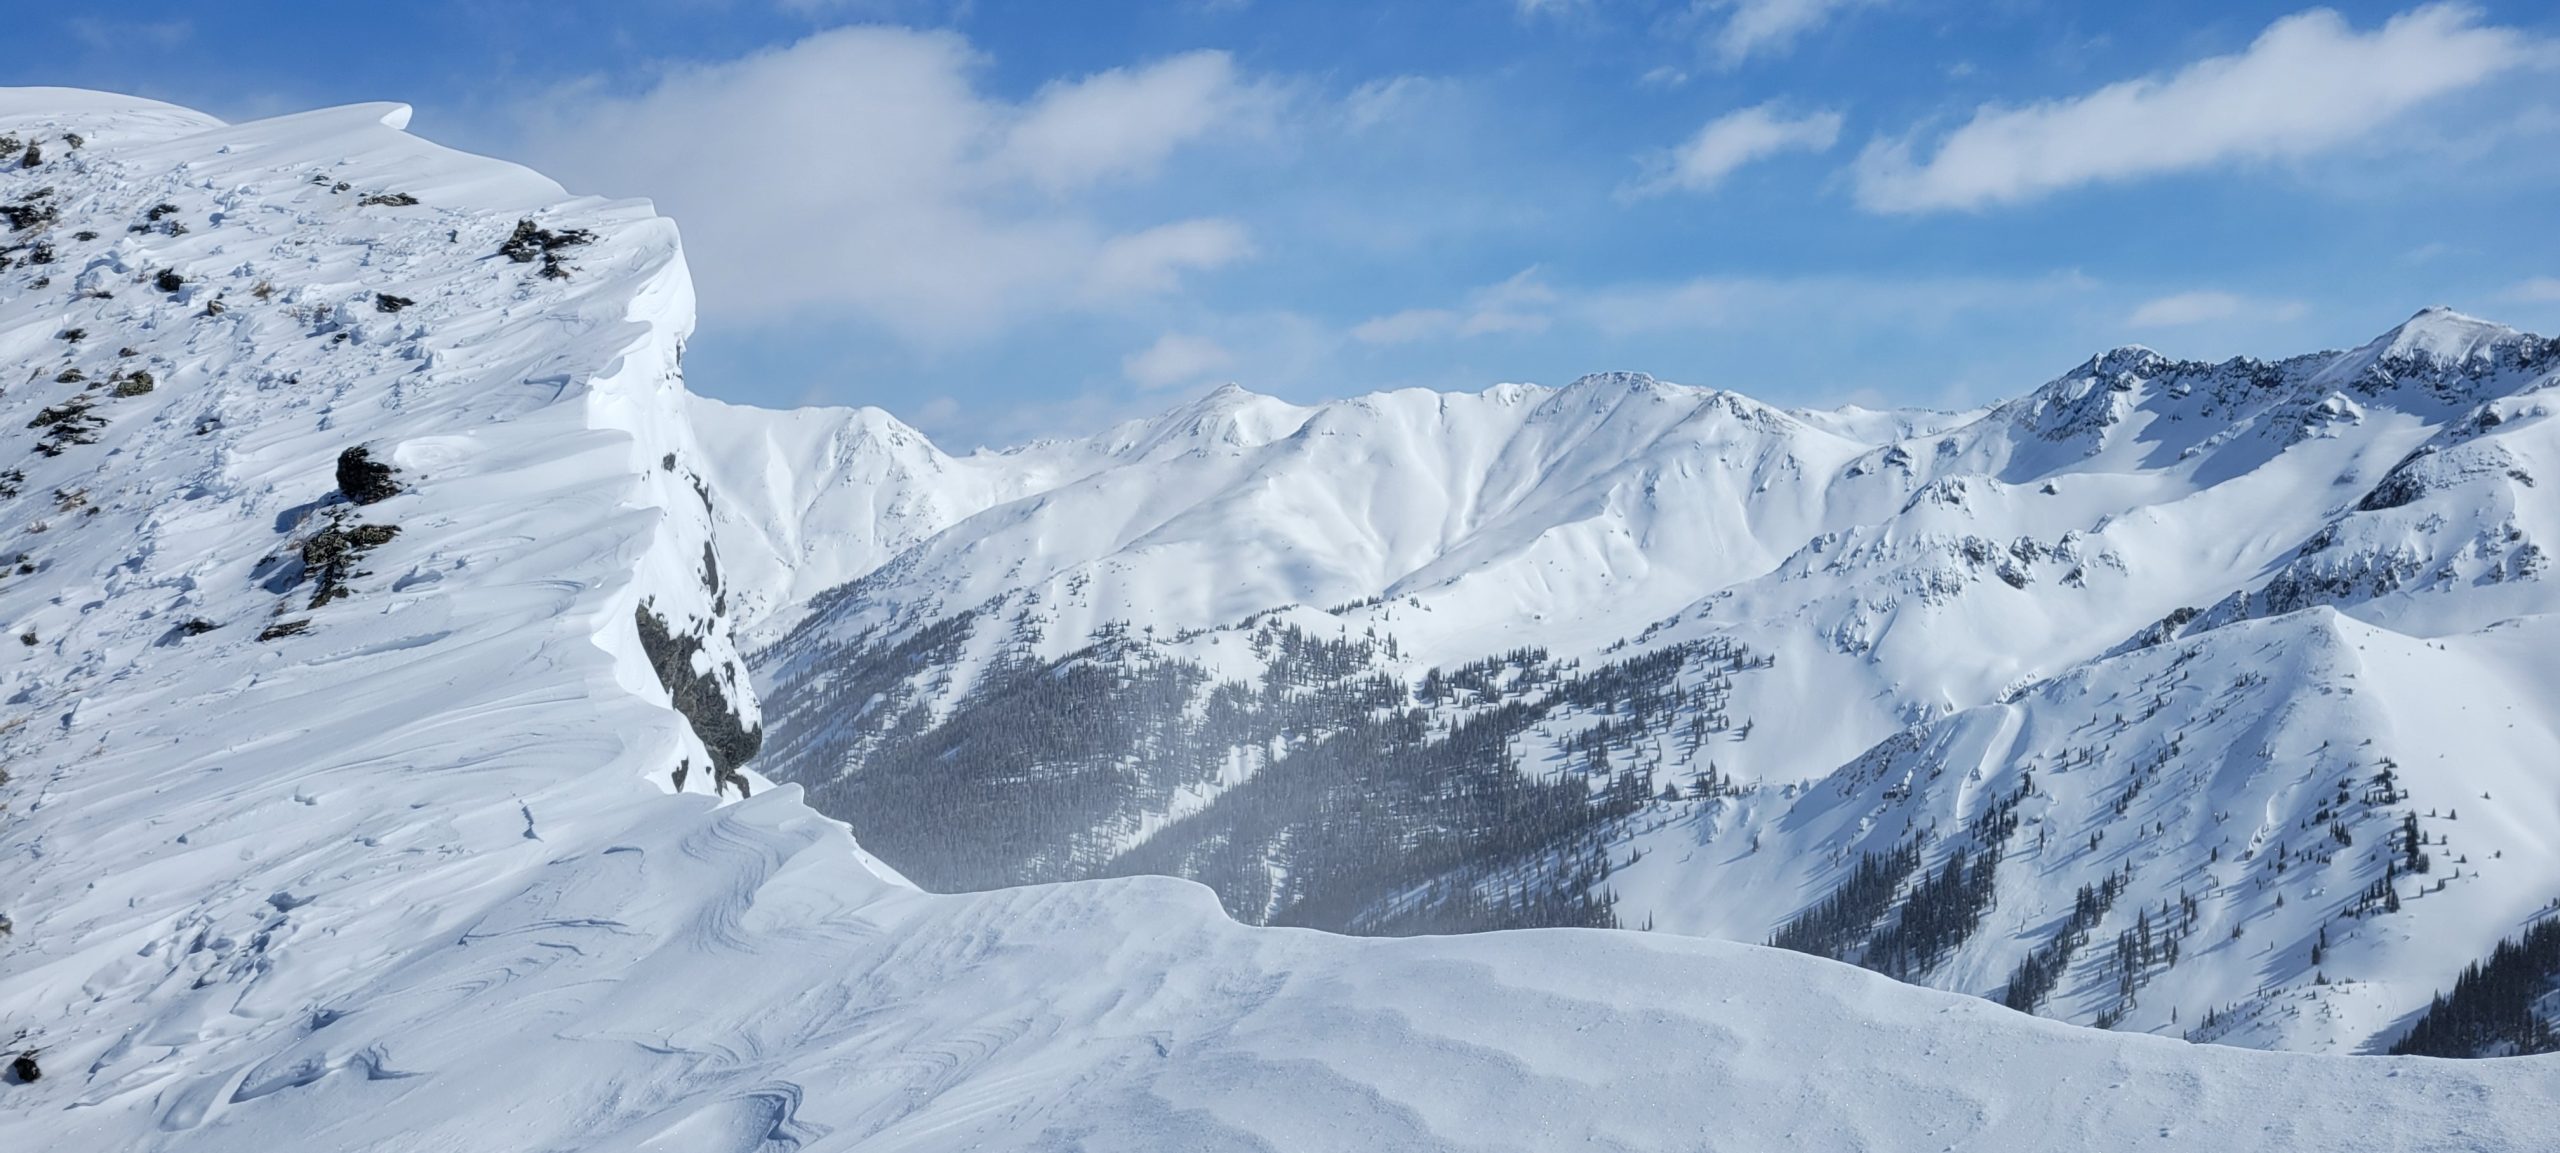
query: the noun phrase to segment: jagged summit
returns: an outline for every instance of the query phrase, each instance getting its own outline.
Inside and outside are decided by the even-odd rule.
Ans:
[[[2117,347],[2095,355],[2068,376],[2114,376],[2122,374],[2143,374],[2155,371],[2161,366],[2171,362],[2170,358],[2146,346],[2134,344]]]
[[[2488,398],[2490,394],[2530,385],[2560,367],[2560,340],[2550,340],[2440,307],[2430,307],[2357,349],[2335,356],[2314,378],[2315,385],[2344,388],[2371,395],[2392,391],[2401,383],[2421,384],[2436,404],[2472,404]]]
[[[1576,378],[1565,387],[1569,390],[1598,391],[1608,390],[1651,391],[1660,388],[1664,384],[1648,373],[1623,369],[1588,373]]]

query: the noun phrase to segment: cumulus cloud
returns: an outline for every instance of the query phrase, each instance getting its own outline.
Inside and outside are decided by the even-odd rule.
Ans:
[[[1797,116],[1787,115],[1775,101],[1729,113],[1708,122],[1685,142],[1652,161],[1653,173],[1631,191],[1640,196],[1677,190],[1696,192],[1711,191],[1735,170],[1762,159],[1789,151],[1826,152],[1836,143],[1844,119],[1837,112],[1815,112]]]
[[[2300,301],[2257,299],[2217,290],[2197,290],[2159,297],[2141,303],[2127,318],[2126,325],[2138,328],[2179,327],[2213,322],[2238,320],[2279,322],[2297,319],[2306,314],[2309,308]]]
[[[1878,142],[1863,152],[1856,170],[1857,198],[1869,210],[1899,214],[2017,203],[2075,186],[2191,170],[2228,162],[2302,157],[2345,145],[2427,101],[2471,87],[2526,62],[2534,46],[2521,31],[2482,24],[2477,8],[2440,2],[2401,13],[2370,32],[2359,32],[2333,10],[2314,9],[2276,20],[2243,52],[2200,60],[2173,73],[2116,83],[2079,97],[2016,107],[1985,105],[1929,151],[1913,138]]]
[[[1549,310],[1558,300],[1557,294],[1538,278],[1535,267],[1470,293],[1463,308],[1415,308],[1379,316],[1355,325],[1349,332],[1354,340],[1368,345],[1397,345],[1429,340],[1544,331],[1553,323]]]
[[[1179,151],[1262,131],[1278,99],[1241,76],[1225,53],[1197,52],[1050,84],[1023,101],[1006,101],[978,89],[982,59],[957,34],[850,26],[736,60],[674,69],[636,95],[564,90],[529,114],[524,145],[532,160],[580,190],[649,196],[680,225],[707,314],[735,320],[852,316],[928,342],[985,331],[1028,314],[1119,305],[1178,288],[1186,274],[1224,266],[1253,251],[1242,225],[1214,217],[1164,219],[1120,230],[1101,225],[1093,197],[1155,176]]]
[[[1206,337],[1166,332],[1148,347],[1123,358],[1123,374],[1142,389],[1165,389],[1192,382],[1232,364],[1235,358],[1225,347]]]

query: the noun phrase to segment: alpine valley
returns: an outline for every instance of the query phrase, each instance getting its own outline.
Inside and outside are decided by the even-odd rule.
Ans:
[[[43,1149],[2162,1149],[2544,1149],[2559,1122],[2560,836],[2560,342],[2432,307],[2356,349],[2209,364],[2120,348],[1975,412],[1795,410],[1626,372],[1468,393],[1386,392],[1304,408],[1230,387],[1096,436],[952,456],[879,409],[756,410],[689,394],[680,367],[694,300],[674,222],[409,135],[405,106],[359,105],[242,124],[102,92],[0,89],[0,621],[15,641],[0,664],[0,1033],[18,1059],[0,1093],[0,1141]]]
[[[1233,389],[1093,439],[951,458],[874,409],[791,418],[694,401],[724,504],[715,515],[771,726],[762,765],[927,889],[969,889],[1146,872],[1202,881],[1240,921],[1391,934],[1563,925],[1616,926],[1784,945],[2065,1020],[2261,1047],[2350,1053],[2391,1047],[2459,970],[2550,914],[2560,890],[2560,734],[2553,729],[2560,601],[2546,577],[2560,509],[2536,481],[2560,469],[2560,343],[2434,308],[2355,350],[2206,365],[2132,347],[2102,353],[2016,400],[1971,413],[1779,411],[1738,394],[1617,373],[1464,395],[1399,391],[1302,409]]]

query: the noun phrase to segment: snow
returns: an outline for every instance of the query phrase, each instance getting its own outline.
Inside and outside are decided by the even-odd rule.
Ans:
[[[676,363],[693,304],[674,228],[640,203],[574,198],[526,170],[441,149],[404,133],[396,106],[356,106],[233,126],[123,97],[0,92],[0,132],[81,132],[89,144],[0,176],[2,199],[54,187],[56,263],[0,271],[0,346],[32,367],[0,396],[12,437],[38,411],[138,363],[157,377],[150,393],[98,401],[98,442],[7,462],[25,473],[0,522],[27,564],[0,578],[0,619],[32,637],[0,666],[9,932],[0,942],[0,1019],[41,1057],[43,1080],[0,1087],[0,1142],[41,1149],[747,1149],[2172,1148],[2207,1142],[2344,1149],[2541,1147],[2560,1120],[2560,1061],[2351,1060],[2242,1051],[2076,1029],[1796,955],[1667,934],[1553,932],[1387,942],[1238,927],[1195,885],[1145,878],[942,898],[907,888],[785,786],[713,795],[701,745],[644,660],[631,620],[642,604],[708,637],[698,672],[735,670],[721,592],[701,562],[723,504],[750,509],[720,529],[787,527],[757,502],[817,501],[798,474],[724,454],[752,437],[684,393]],[[311,609],[288,558],[332,513],[402,530],[361,562],[349,598]],[[596,234],[559,281],[493,254],[524,216]],[[397,464],[407,492],[358,509],[333,500],[332,462],[356,443]],[[787,597],[800,556],[852,570],[895,541],[817,548],[777,530],[757,587]],[[1575,397],[1636,419],[1610,446],[1647,442],[1679,399]],[[868,418],[837,414],[766,442],[790,466]],[[1357,439],[1259,425],[1263,446]],[[1437,401],[1403,395],[1381,403],[1429,429]],[[126,231],[164,200],[189,231]],[[1596,476],[1551,499],[1609,508]],[[417,206],[359,205],[373,191],[415,193]],[[262,627],[298,619],[308,631],[259,642]],[[147,283],[164,267],[187,277],[175,295]],[[1062,476],[1092,459],[1052,448]]]
[[[1922,980],[1985,997],[2137,843],[2144,873],[2106,939],[2148,906],[2241,882],[2210,857],[2219,840],[2180,816],[2254,811],[2311,843],[2329,826],[2319,773],[2370,775],[2390,756],[2417,811],[2477,797],[2468,764],[2495,780],[2497,819],[2535,828],[2560,819],[2560,740],[2529,724],[2514,739],[2473,745],[2462,699],[2505,699],[2552,683],[2559,670],[2502,656],[2492,637],[2540,635],[2553,608],[2548,554],[2560,532],[2552,341],[2433,308],[2356,350],[2205,365],[2136,346],[2106,351],[2014,399],[1973,413],[1776,411],[1739,394],[1624,373],[1447,394],[1408,389],[1295,408],[1235,390],[1098,437],[970,458],[1011,476],[1014,492],[835,570],[846,583],[749,628],[761,683],[800,717],[859,717],[867,702],[827,697],[822,662],[970,612],[989,622],[956,661],[917,671],[915,686],[940,717],[1020,635],[1038,635],[1033,655],[1059,660],[1124,621],[1160,651],[1251,683],[1241,623],[1270,612],[1318,634],[1393,639],[1379,670],[1405,680],[1529,644],[1586,664],[1704,638],[1731,640],[1776,663],[1732,678],[1733,729],[1699,745],[1658,738],[1619,754],[1684,784],[1707,766],[1759,790],[1712,813],[1656,805],[1620,833],[1615,890],[1624,923],[1757,943],[1836,884],[1859,855],[1916,832],[1942,860],[1950,836],[2028,767],[2095,758],[2066,792],[2045,772],[2055,839],[2107,833],[2109,851],[2010,862],[2000,924]],[[2385,1047],[2438,990],[2560,893],[2560,861],[2520,838],[2455,853],[2499,862],[2460,899],[2413,900],[2391,925],[2367,924],[2327,967],[2309,962],[2306,942],[2384,867],[2380,826],[2363,830],[2318,893],[2217,907],[2213,929],[2251,934],[2253,947],[2192,951],[2123,1023],[2178,1034],[2205,1008],[2267,1007],[2310,987],[2336,1011],[2271,1015],[2218,1041],[2329,1052]],[[1856,764],[1917,726],[1927,738],[1898,766],[1934,827],[1827,807]],[[873,523],[863,498],[799,503],[779,516],[807,540],[855,540]],[[2136,724],[2116,719],[2154,677],[2219,686],[2284,668],[2240,703],[2190,693]],[[2275,731],[2374,743],[2363,757],[2265,766],[2256,750]],[[2085,1024],[2105,1016],[2109,978],[2095,962],[2077,967],[2049,1012]],[[2269,658],[2267,645],[2405,653],[2388,675]],[[1526,772],[1577,771],[1560,741],[1602,718],[1565,715],[1517,751]],[[1250,775],[1248,766],[1135,817],[1126,835],[1143,839]],[[2154,773],[2194,791],[2179,814],[2113,806],[2121,791]],[[862,769],[856,760],[774,767],[812,783]],[[2058,683],[2098,684],[2107,708],[2051,696]],[[1887,782],[1864,782],[1856,800],[1872,809]],[[2193,649],[2192,667],[2169,675],[2159,662]],[[2452,689],[2421,691],[2416,667]]]
[[[2122,1026],[2179,1036],[2205,1010],[2252,1002],[2312,1001],[2312,1009],[2218,1041],[2348,1052],[2370,1049],[2464,966],[2546,910],[2560,860],[2544,831],[2560,813],[2544,766],[2555,743],[2540,693],[2560,672],[2549,656],[2552,626],[2543,619],[2435,643],[2408,637],[2324,609],[2212,631],[2192,645],[2156,647],[2085,665],[2006,704],[1983,705],[1925,725],[1877,765],[1834,775],[1791,804],[1760,797],[1687,807],[1633,839],[1646,858],[1611,879],[1626,905],[1668,930],[1758,938],[1835,884],[1844,861],[1815,847],[1884,851],[1916,827],[1961,828],[2032,773],[2036,793],[2018,808],[2024,827],[2009,847],[1995,913],[1931,981],[1992,996],[2028,950],[2048,941],[2079,883],[2130,866],[2127,889],[2097,939],[2105,945],[2141,911],[2192,895],[2203,913],[2182,960],[2151,977]],[[2439,862],[2433,875],[2401,879],[2408,910],[2385,918],[2340,916],[2394,847],[2392,814],[2340,807],[2356,845],[2336,846],[2312,814],[2345,778],[2364,794],[2382,756],[2398,761],[2400,777]],[[2111,973],[2092,959],[2045,1012],[2089,1021],[2111,1006]],[[2296,856],[2282,872],[2270,868],[2282,848]],[[2326,961],[2309,956],[2325,930]],[[2113,807],[2139,777],[2126,812]]]
[[[2512,328],[2465,315],[2442,306],[2428,307],[2356,353],[2355,359],[2391,357],[2425,358],[2452,365],[2460,365],[2479,357],[2499,343],[2511,341],[2519,334]]]

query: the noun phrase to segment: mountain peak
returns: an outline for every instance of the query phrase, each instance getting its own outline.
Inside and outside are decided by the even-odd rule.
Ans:
[[[1189,403],[1176,408],[1171,415],[1189,418],[1224,416],[1248,410],[1267,408],[1295,408],[1277,398],[1248,389],[1233,381],[1220,385]]]
[[[1607,411],[1641,397],[1661,401],[1699,393],[1696,389],[1661,381],[1647,373],[1631,371],[1606,371],[1584,374],[1556,392],[1541,406],[1551,412]]]
[[[2150,370],[2169,359],[2155,350],[2141,344],[2126,344],[2097,354],[2084,364],[2079,375],[2090,374],[2110,376],[2130,372],[2138,373]]]
[[[1605,371],[1584,374],[1568,384],[1567,389],[1584,391],[1605,390],[1637,391],[1659,388],[1662,383],[1648,373],[1631,371]]]
[[[1135,453],[1143,456],[1169,447],[1181,451],[1213,446],[1249,449],[1293,434],[1312,411],[1229,382],[1160,415],[1129,422],[1099,441],[1108,455]]]
[[[2455,365],[2486,354],[2491,347],[2523,335],[2513,328],[2463,314],[2443,305],[2426,307],[2361,349],[2379,358],[2392,357],[2422,358]]]

